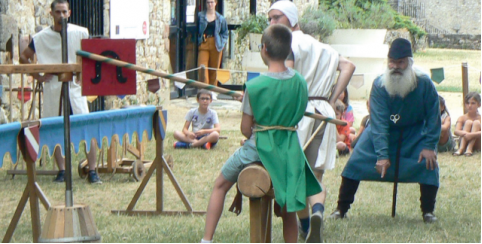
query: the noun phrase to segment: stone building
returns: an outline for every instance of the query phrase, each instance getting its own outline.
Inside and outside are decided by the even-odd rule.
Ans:
[[[49,14],[51,0],[0,0],[0,64],[5,64],[10,61],[7,57],[8,41],[12,37],[13,64],[18,64],[19,53],[18,48],[19,37],[32,35],[46,27],[52,25],[52,19]],[[172,72],[170,57],[170,48],[178,48],[170,44],[169,35],[172,14],[176,14],[173,7],[176,1],[164,0],[149,0],[149,38],[136,40],[136,47],[137,65],[169,73]],[[160,79],[160,90],[154,94],[146,90],[146,81],[156,77],[138,72],[137,77],[138,82],[137,95],[126,96],[122,99],[112,96],[106,99],[105,105],[106,109],[117,108],[123,105],[138,104],[147,104],[160,105],[167,104],[170,100],[171,82],[165,79]],[[250,13],[250,1],[224,0],[217,0],[223,4],[223,13],[230,25],[240,24]],[[12,105],[12,120],[20,121],[20,103],[18,99],[13,99],[13,105],[9,104],[9,92],[4,91],[1,96],[3,105],[8,115]],[[103,0],[103,36],[110,36],[110,0]],[[256,12],[264,15],[271,4],[271,0],[257,0],[256,5]],[[317,6],[318,0],[294,0],[301,12],[306,6],[312,5]],[[9,76],[0,74],[0,84],[4,89],[9,86]],[[13,87],[18,87],[22,76],[17,74],[12,76],[13,80]],[[24,114],[30,105],[31,101],[27,101]],[[32,86],[27,80],[25,75],[25,86]],[[16,96],[16,92],[12,92],[12,96]],[[32,118],[38,118],[38,113]],[[186,4],[187,0],[181,0]],[[227,64],[231,60],[225,60]]]
[[[389,0],[390,4],[399,12],[407,16],[410,16],[419,24],[426,27],[428,33],[433,34],[439,33],[454,34],[458,34],[481,35],[481,2],[478,0],[453,0],[449,1],[443,0]]]

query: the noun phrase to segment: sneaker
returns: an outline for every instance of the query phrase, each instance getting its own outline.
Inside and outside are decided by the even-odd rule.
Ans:
[[[308,233],[304,231],[298,219],[298,230],[299,236],[302,240],[306,240],[307,234]]]
[[[345,214],[341,214],[340,210],[336,210],[327,218],[334,219],[341,219],[346,218]]]
[[[210,150],[211,148],[211,144],[212,143],[208,142],[206,143],[201,147],[207,150]]]
[[[97,173],[93,170],[88,172],[90,173],[89,174],[88,179],[89,183],[94,184],[102,184],[102,182],[99,177]]]
[[[63,171],[59,171],[55,179],[54,178],[54,182],[61,183],[65,182],[65,170],[61,170]]]
[[[423,215],[423,219],[424,223],[433,223],[437,221],[437,217],[432,213],[431,212],[429,213],[424,213]]]
[[[175,142],[174,145],[173,145],[175,149],[186,148],[184,149],[189,148],[191,147],[191,144],[189,143],[187,143],[179,141],[177,142]]]
[[[318,212],[313,213],[310,218],[310,228],[305,242],[308,243],[322,243],[323,241],[323,215],[320,211],[316,211]]]

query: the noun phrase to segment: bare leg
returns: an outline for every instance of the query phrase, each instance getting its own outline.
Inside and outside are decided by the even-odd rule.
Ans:
[[[345,150],[346,146],[347,147],[345,143],[340,141],[341,142],[337,142],[336,146],[337,150],[341,151],[339,150]]]
[[[481,138],[475,138],[469,141],[466,150],[465,154],[466,153],[472,154],[474,150],[473,151],[475,143],[476,145],[477,139],[481,140],[479,139]],[[479,121],[477,120],[473,122],[471,130],[471,133],[473,133],[477,132],[481,130],[481,125]]]
[[[54,156],[59,169],[59,171],[64,170],[65,170],[65,160],[63,156],[62,157],[61,148],[59,147],[55,147],[54,152]]]
[[[216,180],[208,205],[206,217],[205,230],[203,239],[207,241],[212,240],[214,235],[215,230],[221,216],[223,209],[226,194],[229,190],[234,184],[234,182],[227,181],[221,173]]]
[[[179,141],[187,143],[192,143],[196,141],[195,139],[191,139],[184,134],[184,133],[179,131],[175,131],[174,134],[174,138]]]
[[[284,208],[281,216],[283,221],[283,236],[286,243],[296,243],[298,238],[298,232],[296,214],[295,212],[286,212],[286,205]]]
[[[89,168],[89,170],[95,170],[96,168],[96,159],[97,147],[97,143],[95,139],[93,137],[91,140],[90,152],[88,154],[86,150],[85,152],[87,157]]]
[[[468,144],[467,140],[463,137],[461,139],[460,146],[457,152],[459,154],[463,154],[466,150],[467,144]],[[472,125],[473,121],[469,120],[467,120],[464,124],[463,130],[467,132],[470,132],[472,129]]]
[[[308,203],[305,208],[305,209],[298,211],[297,214],[299,219],[304,219],[309,218],[310,214],[310,206],[312,206],[316,203],[320,203],[324,205],[326,197],[326,190],[322,182],[324,171],[318,170],[314,171],[313,171],[316,177],[319,181],[321,185],[323,190],[322,192],[315,195],[307,198],[308,199]]]
[[[205,136],[198,140],[192,143],[193,148],[194,147],[198,147],[202,146],[206,143],[209,142],[213,143],[218,141],[219,139],[219,133],[217,132],[213,132],[206,136]]]

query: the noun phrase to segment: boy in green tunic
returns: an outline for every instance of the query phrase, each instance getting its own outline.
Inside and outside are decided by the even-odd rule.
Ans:
[[[322,242],[321,186],[313,174],[300,145],[295,127],[302,118],[307,105],[307,88],[306,81],[295,71],[286,67],[284,62],[290,51],[291,39],[291,31],[283,25],[272,25],[263,32],[261,55],[264,61],[268,66],[268,72],[246,83],[246,91],[243,99],[241,131],[248,140],[227,160],[215,182],[214,188],[208,204],[204,236],[201,242],[211,242],[218,222],[222,213],[226,194],[236,181],[239,174],[246,165],[256,161],[261,161],[270,175],[275,193],[275,199],[282,209],[283,233],[286,242],[297,242],[298,232],[296,212],[306,207],[306,197],[310,196],[309,201],[313,208],[311,222],[311,229],[306,242]]]

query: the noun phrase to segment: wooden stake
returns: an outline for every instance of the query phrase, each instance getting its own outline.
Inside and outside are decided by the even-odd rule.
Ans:
[[[465,97],[466,95],[469,91],[468,82],[469,84],[468,77],[468,64],[465,62],[463,62],[462,65],[462,83],[463,93],[462,106],[464,110],[464,114],[467,113],[467,110],[465,106]]]

